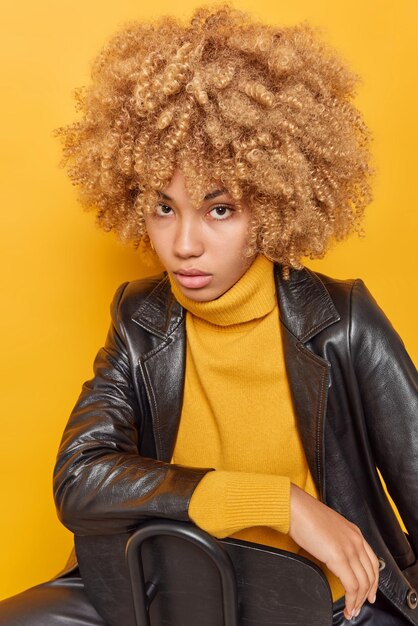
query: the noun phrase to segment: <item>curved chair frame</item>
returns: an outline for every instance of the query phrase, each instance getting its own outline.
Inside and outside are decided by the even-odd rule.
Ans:
[[[215,619],[211,613],[204,613],[206,622],[220,624],[224,626],[240,626],[240,620],[248,625],[295,626],[332,626],[332,601],[330,589],[324,574],[316,564],[296,554],[266,546],[233,539],[217,540],[192,524],[162,519],[153,519],[144,523],[131,535],[126,544],[125,557],[132,590],[133,609],[137,626],[158,626],[172,622],[172,626],[195,623],[199,621],[194,611],[214,611]],[[178,541],[170,541],[170,537],[182,540],[198,549],[200,553]],[[197,592],[189,590],[188,585],[194,588],[196,581],[199,586]],[[173,617],[178,609],[183,617]],[[144,546],[147,540],[151,540],[145,553]],[[152,606],[159,593],[158,603]]]

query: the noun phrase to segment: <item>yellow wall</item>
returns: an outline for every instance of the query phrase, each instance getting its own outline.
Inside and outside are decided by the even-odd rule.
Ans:
[[[108,304],[115,289],[122,281],[143,275],[135,252],[118,244],[113,236],[102,234],[93,224],[93,218],[79,210],[73,189],[58,166],[59,148],[50,130],[73,119],[72,89],[86,81],[90,61],[106,37],[128,19],[155,14],[155,2],[76,0],[11,2],[2,12],[1,37],[4,94],[0,102],[2,131],[2,197],[1,259],[3,299],[0,311],[2,335],[2,410],[0,455],[1,539],[0,597],[5,597],[51,576],[62,567],[71,544],[71,535],[57,522],[51,494],[51,473],[60,436],[83,380],[91,376],[91,360],[104,337],[108,322]],[[377,170],[375,201],[368,211],[366,240],[352,239],[333,251],[324,262],[312,264],[314,268],[339,277],[362,276],[403,337],[412,355],[417,356],[416,300],[413,244],[416,240],[417,125],[416,120],[417,83],[416,76],[418,6],[415,0],[314,0],[236,0],[236,6],[251,11],[266,20],[291,24],[306,18],[325,29],[328,40],[337,46],[365,81],[358,100],[375,135],[374,147]],[[160,0],[158,12],[173,12],[173,2]],[[184,0],[177,5],[187,13],[200,2]]]

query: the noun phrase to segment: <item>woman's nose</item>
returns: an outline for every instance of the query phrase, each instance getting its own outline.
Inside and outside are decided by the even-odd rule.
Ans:
[[[196,215],[191,218],[178,220],[174,245],[174,253],[178,256],[184,258],[200,256],[204,250],[203,234],[200,222]]]

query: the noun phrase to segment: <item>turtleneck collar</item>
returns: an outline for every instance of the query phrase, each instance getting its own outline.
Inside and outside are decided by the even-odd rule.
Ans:
[[[212,324],[220,326],[231,326],[263,317],[272,311],[276,304],[275,282],[273,272],[273,263],[263,256],[259,254],[243,276],[226,292],[217,299],[205,302],[195,301],[187,297],[182,293],[173,279],[169,274],[172,291],[175,297],[182,306],[193,315]]]

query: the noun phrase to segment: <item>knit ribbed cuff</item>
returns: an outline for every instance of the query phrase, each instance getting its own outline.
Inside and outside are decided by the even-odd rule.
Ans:
[[[283,476],[241,472],[213,471],[205,475],[198,485],[192,496],[189,507],[189,516],[198,526],[217,537],[225,537],[245,528],[256,526],[269,526],[283,533],[288,533],[290,521],[290,478]]]

